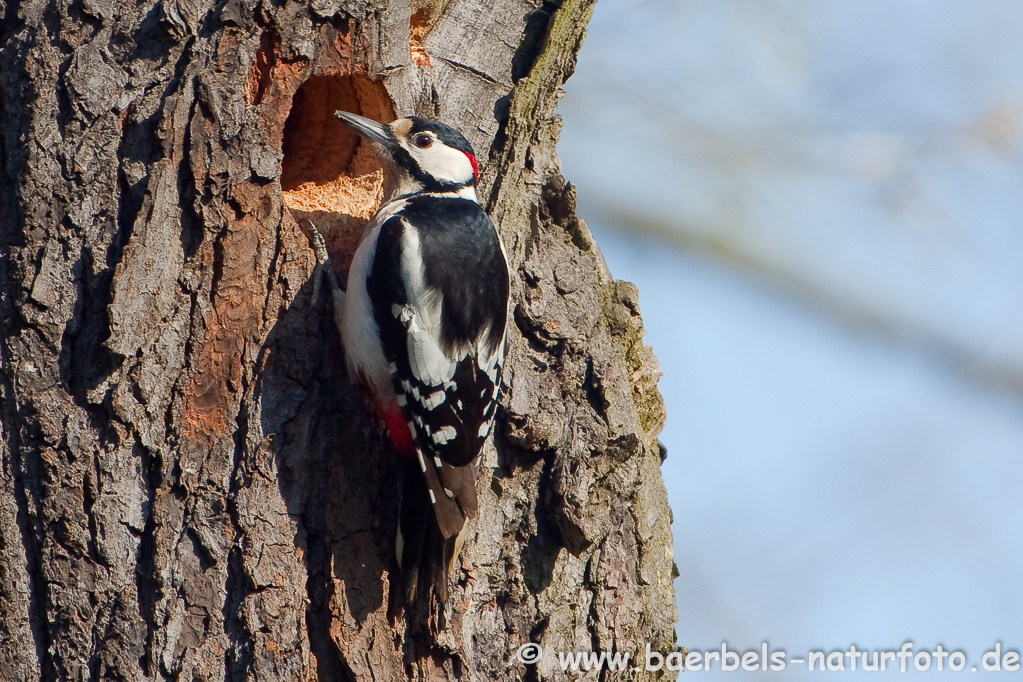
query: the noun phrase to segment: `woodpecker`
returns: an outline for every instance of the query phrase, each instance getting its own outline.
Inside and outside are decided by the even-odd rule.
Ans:
[[[466,518],[478,511],[475,485],[484,446],[495,416],[505,351],[509,293],[509,268],[498,232],[477,199],[478,166],[471,145],[459,131],[436,120],[417,117],[402,118],[387,125],[341,110],[335,114],[374,148],[384,168],[384,196],[352,259],[345,295],[335,298],[335,313],[349,370],[361,380],[398,453],[406,458],[405,470],[416,474],[411,482],[406,475],[396,549],[399,565],[410,532],[422,533],[430,512],[407,509],[407,497],[428,498],[440,533],[446,540],[459,535]]]

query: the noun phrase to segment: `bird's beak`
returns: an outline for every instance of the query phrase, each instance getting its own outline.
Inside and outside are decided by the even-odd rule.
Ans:
[[[354,132],[385,149],[392,149],[396,144],[392,130],[389,126],[367,118],[344,111],[336,111],[335,115],[350,127]]]

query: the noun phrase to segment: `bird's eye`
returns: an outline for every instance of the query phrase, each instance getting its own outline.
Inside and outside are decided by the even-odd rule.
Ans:
[[[414,137],[413,142],[416,146],[422,149],[428,148],[432,145],[433,141],[432,135],[424,134],[419,134]]]

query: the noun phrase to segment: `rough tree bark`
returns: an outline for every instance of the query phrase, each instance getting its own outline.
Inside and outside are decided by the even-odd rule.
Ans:
[[[571,73],[594,0],[281,0],[0,0],[0,319],[3,329],[0,387],[0,677],[4,680],[240,680],[559,679],[553,655],[527,668],[513,654],[526,641],[557,650],[670,651],[674,645],[670,514],[658,468],[663,450],[655,438],[664,421],[656,361],[644,343],[634,286],[613,280],[575,206],[556,159],[558,89]],[[379,195],[380,175],[372,159],[330,114],[339,108],[381,119],[413,113],[436,116],[466,131],[482,162],[481,198],[501,230],[512,261],[514,313],[505,395],[481,488],[481,510],[462,555],[447,629],[434,642],[387,610],[395,518],[393,458],[345,369],[328,308],[311,297],[313,256],[298,219],[308,216],[325,232],[340,274]]]

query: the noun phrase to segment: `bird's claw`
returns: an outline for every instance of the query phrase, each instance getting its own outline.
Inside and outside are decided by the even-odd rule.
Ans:
[[[309,226],[316,263],[314,268],[312,300],[314,305],[319,303],[320,298],[321,280],[326,279],[329,285],[334,312],[335,321],[339,326],[343,313],[344,305],[346,298],[345,292],[340,288],[328,253],[323,235],[311,220],[305,219]]]
[[[319,302],[321,282],[324,277],[330,286],[331,294],[341,291],[326,248],[325,240],[322,234],[311,220],[305,219],[310,229],[312,245],[316,262],[313,275],[313,289],[312,296],[314,303]]]

